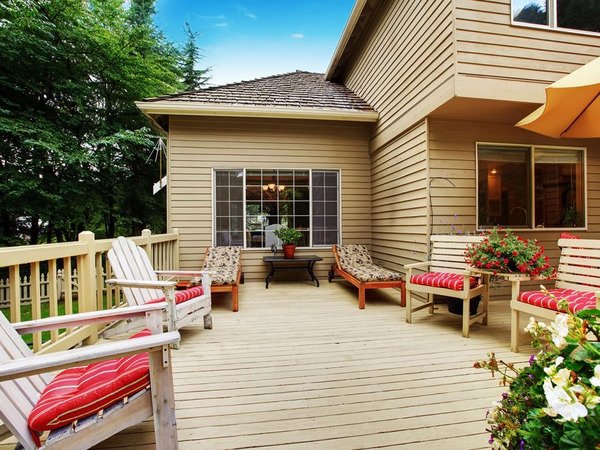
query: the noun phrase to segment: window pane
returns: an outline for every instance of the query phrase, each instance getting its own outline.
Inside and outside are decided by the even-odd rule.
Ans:
[[[544,149],[535,151],[535,196],[536,226],[551,227],[584,227],[584,201],[582,152],[577,151],[555,150]]]
[[[549,25],[548,9],[549,9],[548,1],[540,0],[513,0],[512,5],[513,21],[534,24],[545,25]]]
[[[515,227],[531,227],[530,196],[531,187],[529,163],[530,149],[525,147],[478,146],[478,220],[479,226],[490,226],[499,225]]]
[[[246,199],[249,200],[260,200],[262,195],[262,187],[260,186],[247,186],[246,191]]]
[[[232,242],[238,242],[239,235],[234,241],[231,234],[236,231],[239,233],[243,230],[242,216],[243,212],[242,188],[240,179],[242,179],[243,171],[238,169],[234,170],[215,170],[215,181],[214,191],[215,203],[215,243],[217,246],[240,245]]]
[[[309,171],[305,170],[294,170],[294,185],[297,186],[308,186],[309,184]]]
[[[328,171],[314,170],[312,173],[312,198],[313,232],[313,245],[330,245],[339,243],[339,211],[338,207],[339,187],[339,175],[338,171]]]
[[[557,27],[596,32],[600,32],[600,1],[596,0],[557,0]]]

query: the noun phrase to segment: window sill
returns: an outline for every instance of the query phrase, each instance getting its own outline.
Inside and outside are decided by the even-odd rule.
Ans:
[[[589,31],[583,30],[579,30],[567,28],[552,27],[548,25],[529,24],[524,22],[516,22],[513,20],[511,20],[511,25],[518,28],[522,28],[555,32],[572,34],[585,36],[596,37],[600,36],[600,32]]]

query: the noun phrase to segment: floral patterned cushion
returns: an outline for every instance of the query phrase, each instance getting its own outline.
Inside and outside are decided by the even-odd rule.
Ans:
[[[211,271],[211,278],[212,284],[217,285],[235,284],[240,265],[241,247],[210,247],[203,266],[202,270],[206,270]]]
[[[445,272],[428,272],[423,274],[411,275],[410,283],[425,286],[444,288],[459,291],[463,290],[464,282],[464,277],[462,274]],[[475,277],[470,277],[470,288],[473,289],[477,286],[478,282]]]
[[[554,296],[547,295],[543,292],[539,291],[534,291],[524,292],[520,294],[519,301],[544,308],[558,311],[558,300],[564,299],[568,300],[570,312],[576,312],[585,309],[592,309],[596,307],[596,298],[594,292],[582,291],[578,291],[570,289],[552,289],[547,291]]]
[[[373,281],[392,281],[401,280],[402,274],[395,272],[374,264],[366,246],[358,244],[347,244],[345,245],[336,245],[336,248],[341,268],[353,276],[360,281],[366,282]]]

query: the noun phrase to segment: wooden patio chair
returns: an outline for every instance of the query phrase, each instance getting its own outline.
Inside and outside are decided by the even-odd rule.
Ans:
[[[585,309],[600,308],[600,240],[574,239],[560,238],[558,242],[561,252],[555,285],[553,289],[548,290],[549,295],[542,291],[535,291],[521,292],[518,299],[511,301],[511,351],[519,353],[519,334],[520,312],[543,318],[553,320],[559,312],[558,307],[558,301],[565,298],[569,304],[569,311],[575,312]]]
[[[239,301],[238,297],[239,289],[239,285],[244,283],[243,277],[241,257],[242,251],[242,247],[226,246],[221,246],[217,247],[208,247],[206,253],[203,265],[203,270],[211,273],[211,293],[231,292],[232,298],[232,311],[236,313],[239,309]]]
[[[366,300],[366,290],[371,289],[394,288],[400,288],[401,306],[405,306],[405,285],[401,273],[395,272],[380,266],[373,263],[370,253],[365,245],[355,244],[346,244],[344,245],[333,245],[332,248],[336,263],[332,265],[328,275],[328,280],[331,284],[333,278],[338,275],[348,281],[354,286],[358,288],[358,305],[359,309],[364,309]]]
[[[12,434],[26,450],[42,449],[79,449],[90,448],[122,430],[153,416],[157,450],[176,449],[178,445],[171,360],[169,346],[178,342],[180,337],[178,332],[161,333],[164,303],[139,307],[120,308],[106,311],[63,316],[12,324],[0,312],[0,418],[4,425],[0,426],[0,441]],[[146,317],[147,329],[140,333],[141,337],[35,356],[19,334],[130,319]],[[43,446],[40,441],[41,430],[51,430]],[[67,368],[53,379],[46,373]],[[73,369],[87,364],[85,368]]]
[[[404,265],[407,270],[406,281],[406,322],[411,323],[413,313],[422,309],[428,308],[431,315],[434,310],[433,296],[438,295],[446,297],[462,300],[462,333],[463,337],[469,337],[469,326],[478,321],[487,326],[489,299],[489,287],[487,283],[482,283],[481,278],[472,276],[468,269],[464,255],[467,245],[480,242],[484,236],[444,235],[432,235],[430,239],[431,247],[431,261]],[[470,317],[470,299],[481,295],[483,299],[483,311]],[[413,295],[416,291],[425,295],[425,301],[420,300]],[[418,268],[429,270],[427,272],[414,275],[413,270]],[[415,306],[414,300],[419,300],[422,304]]]
[[[121,286],[129,305],[134,306],[157,302],[168,301],[167,320],[169,330],[177,330],[182,327],[192,324],[202,318],[206,329],[212,329],[210,275],[205,271],[154,271],[146,252],[132,241],[123,237],[118,237],[112,244],[112,248],[107,255],[116,278],[108,280],[105,283]],[[165,277],[202,277],[202,284],[183,291],[175,292],[175,282],[158,281],[158,276]]]

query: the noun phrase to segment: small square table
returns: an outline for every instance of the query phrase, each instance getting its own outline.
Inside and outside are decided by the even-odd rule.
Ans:
[[[290,259],[280,256],[264,256],[263,261],[270,264],[271,268],[269,273],[265,280],[266,288],[268,290],[269,283],[275,273],[276,269],[295,270],[307,270],[311,280],[316,282],[318,288],[320,285],[318,280],[314,273],[313,269],[316,262],[321,261],[324,259],[316,255],[301,255]]]

